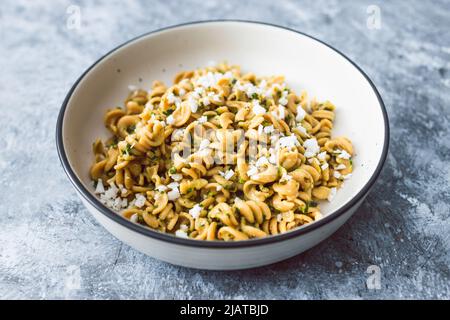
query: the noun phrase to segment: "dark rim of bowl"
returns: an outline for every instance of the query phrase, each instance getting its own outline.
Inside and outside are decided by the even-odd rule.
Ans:
[[[63,167],[66,173],[74,186],[90,204],[107,217],[127,228],[154,239],[165,241],[170,243],[192,247],[207,248],[222,248],[226,249],[247,247],[270,244],[287,240],[307,233],[319,228],[336,219],[353,207],[356,204],[368,193],[378,177],[386,160],[389,144],[389,123],[386,109],[383,101],[379,93],[374,84],[363,70],[353,61],[337,49],[318,39],[302,32],[286,27],[264,22],[232,19],[220,19],[216,20],[207,20],[184,23],[158,29],[136,37],[118,46],[107,53],[99,59],[84,72],[76,81],[68,93],[63,103],[57,120],[56,131],[56,142],[58,154]],[[299,34],[314,40],[328,47],[343,57],[353,65],[365,78],[371,86],[376,95],[383,114],[385,131],[384,143],[381,157],[375,171],[369,180],[359,192],[342,207],[316,222],[308,224],[288,232],[263,238],[232,242],[212,241],[199,240],[180,238],[173,235],[160,232],[136,224],[122,217],[118,214],[105,206],[92,194],[87,190],[72,169],[70,165],[65,152],[62,134],[63,130],[63,123],[65,111],[69,101],[75,89],[78,85],[88,73],[92,69],[102,60],[119,49],[137,40],[145,37],[163,31],[196,24],[211,23],[223,23],[221,22],[244,23],[263,25],[281,29]]]

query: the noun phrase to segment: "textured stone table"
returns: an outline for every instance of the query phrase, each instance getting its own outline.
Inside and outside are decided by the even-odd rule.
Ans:
[[[375,298],[450,298],[450,19],[450,1],[340,1],[160,1],[152,3],[141,1],[114,2],[24,1],[7,0],[0,7],[0,186],[0,298],[160,298],[267,299]],[[125,40],[156,28],[188,21],[214,18],[234,18],[266,21],[298,29],[324,40],[353,58],[368,74],[378,87],[388,109],[392,133],[390,153],[383,173],[363,205],[349,222],[330,238],[308,252],[284,262],[252,270],[232,272],[211,272],[192,270],[166,264],[148,257],[121,243],[99,226],[82,205],[61,167],[56,153],[54,139],[57,114],[67,92],[78,76],[99,57]],[[381,269],[381,289],[367,289],[368,268],[373,264]],[[80,29],[73,18],[80,9]]]

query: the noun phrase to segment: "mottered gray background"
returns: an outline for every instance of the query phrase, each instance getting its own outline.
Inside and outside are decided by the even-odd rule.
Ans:
[[[450,293],[450,1],[323,1],[202,1],[43,1],[5,0],[0,7],[0,186],[0,299],[58,299],[72,298],[91,299],[195,298],[230,299],[430,298],[449,299]],[[79,75],[102,55],[126,40],[157,28],[190,21],[216,18],[259,20],[290,27],[315,36],[344,52],[365,70],[378,87],[388,109],[391,131],[390,152],[383,172],[367,199],[351,220],[330,238],[307,252],[283,262],[252,270],[228,272],[199,271],[170,265],[148,257],[121,243],[102,228],[82,205],[61,167],[56,151],[54,138],[57,115],[64,97]],[[376,289],[366,286],[371,270],[380,270],[380,288]]]

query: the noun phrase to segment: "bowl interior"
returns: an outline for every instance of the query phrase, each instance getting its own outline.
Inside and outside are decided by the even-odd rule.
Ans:
[[[69,163],[75,173],[87,189],[94,192],[88,173],[93,160],[92,143],[97,137],[106,138],[110,136],[103,124],[103,117],[107,108],[121,105],[128,92],[128,85],[149,89],[153,80],[161,80],[171,85],[173,77],[177,72],[205,66],[212,61],[227,61],[231,64],[239,64],[244,72],[253,72],[257,75],[285,75],[287,84],[298,93],[303,89],[307,90],[310,97],[316,97],[320,100],[329,100],[337,106],[335,125],[333,132],[334,136],[345,135],[353,141],[356,152],[353,175],[338,192],[333,201],[321,203],[322,211],[325,215],[331,214],[351,200],[367,183],[374,173],[382,157],[383,145],[386,133],[382,109],[376,94],[371,85],[360,71],[345,58],[329,47],[305,35],[268,25],[226,21],[194,24],[186,25],[153,33],[132,41],[109,54],[94,66],[79,82],[68,101],[63,120],[62,140]]]

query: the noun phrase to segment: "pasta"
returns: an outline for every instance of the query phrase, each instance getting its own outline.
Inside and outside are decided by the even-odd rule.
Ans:
[[[320,219],[322,215],[317,201],[332,200],[336,192],[351,175],[353,168],[352,158],[354,153],[351,141],[345,137],[332,137],[333,122],[335,118],[335,106],[329,101],[321,102],[309,99],[305,91],[298,95],[287,86],[283,76],[258,77],[252,73],[242,74],[239,66],[222,64],[176,74],[172,87],[156,80],[149,91],[134,88],[124,102],[124,107],[111,108],[105,113],[104,124],[113,136],[106,141],[96,140],[93,145],[94,162],[89,172],[101,202],[132,221],[152,229],[182,237],[203,240],[237,241],[279,234]]]

